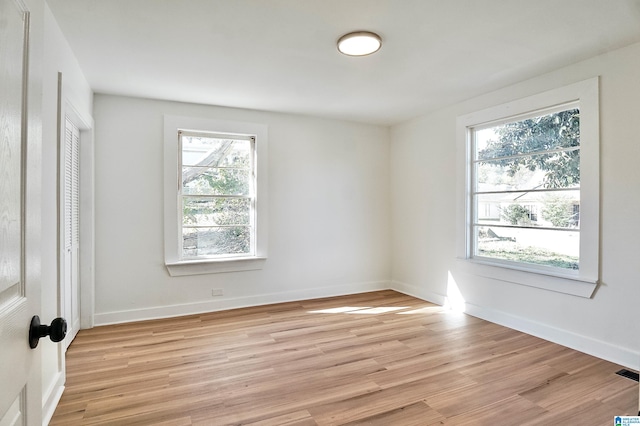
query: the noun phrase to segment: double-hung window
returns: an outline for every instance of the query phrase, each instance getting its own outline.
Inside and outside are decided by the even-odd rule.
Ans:
[[[178,137],[181,165],[180,182],[180,197],[181,259],[220,258],[239,256],[252,256],[255,252],[255,181],[254,164],[255,136],[249,136],[199,132],[179,130]]]
[[[165,207],[164,211],[165,233],[165,263],[171,275],[186,275],[261,269],[266,258],[267,242],[267,128],[260,124],[184,117],[165,115]]]
[[[580,205],[580,111],[577,104],[570,104],[543,111],[532,112],[531,117],[510,119],[506,122],[473,127],[470,132],[470,141],[472,145],[471,174],[471,255],[475,258],[498,262],[544,266],[559,270],[578,270],[580,257],[580,221],[573,217],[573,205]],[[481,213],[488,209],[497,213],[495,217],[481,217]]]
[[[460,192],[463,206],[464,226],[459,234],[459,257],[467,261],[465,266],[470,272],[494,278],[589,297],[598,279],[599,186],[597,78],[467,115],[458,119],[460,150],[464,155],[464,187]]]

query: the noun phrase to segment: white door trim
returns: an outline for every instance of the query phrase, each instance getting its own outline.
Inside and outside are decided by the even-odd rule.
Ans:
[[[62,73],[60,73],[59,116],[59,154],[61,145],[64,140],[65,122],[66,116],[80,129],[80,238],[79,269],[80,306],[80,329],[94,327],[95,301],[95,248],[94,153],[94,121],[92,117],[78,110],[68,96]],[[60,290],[59,295],[59,307],[61,307],[64,295],[61,267],[62,257],[59,252],[58,266],[59,270],[58,286]],[[59,226],[58,233],[59,242],[58,247],[62,251],[63,228]],[[58,172],[58,189],[62,183],[62,175]],[[58,209],[60,216],[58,223],[62,218],[62,205]],[[60,160],[57,167],[61,166]],[[60,193],[58,199],[60,203]]]

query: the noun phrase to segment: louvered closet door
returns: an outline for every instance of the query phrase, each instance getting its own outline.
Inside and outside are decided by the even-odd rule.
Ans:
[[[63,219],[64,225],[63,274],[62,278],[63,284],[64,315],[68,322],[68,334],[65,340],[65,347],[69,345],[79,330],[80,313],[79,308],[79,215],[80,211],[79,196],[79,162],[80,134],[77,126],[67,118],[65,126],[64,151],[63,195],[64,199]]]

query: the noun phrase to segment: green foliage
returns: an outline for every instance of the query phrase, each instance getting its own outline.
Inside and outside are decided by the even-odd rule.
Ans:
[[[573,216],[572,203],[571,201],[563,197],[556,195],[548,195],[544,201],[541,214],[544,220],[551,222],[555,227],[569,227],[576,220]]]
[[[502,209],[501,214],[504,220],[513,225],[523,224],[530,222],[529,210],[523,206],[519,204],[512,204]]]
[[[545,188],[564,188],[579,184],[580,180],[580,157],[578,149],[540,154],[535,153],[548,150],[572,148],[580,146],[580,116],[578,108],[516,122],[508,123],[495,128],[498,138],[489,142],[486,147],[478,153],[478,158],[489,164],[496,164],[505,167],[509,176],[515,176],[522,166],[532,171],[540,169],[545,171],[544,184]],[[518,154],[532,154],[523,156],[511,157]],[[493,161],[492,158],[510,157]]]
[[[183,254],[187,256],[195,256],[225,254],[248,253],[250,250],[250,234],[249,227],[243,226],[236,227],[214,228],[205,228],[191,229],[183,235]]]
[[[222,226],[233,225],[245,225],[249,223],[250,201],[246,199],[218,198],[206,198],[205,197],[185,197],[183,201],[183,223],[186,225],[204,225],[209,224]]]
[[[246,195],[249,193],[248,170],[238,169],[210,168],[201,171],[188,182],[185,182],[185,193],[192,195],[198,194],[207,195]]]

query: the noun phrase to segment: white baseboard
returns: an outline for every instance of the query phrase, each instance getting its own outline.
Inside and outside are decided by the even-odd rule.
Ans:
[[[51,420],[65,388],[65,376],[63,372],[58,372],[55,376],[55,378],[50,386],[43,395],[42,418],[42,424],[45,426],[49,424]]]
[[[396,281],[391,281],[390,289],[424,300],[438,305],[443,306],[446,304],[446,296],[431,292],[419,287],[413,286],[402,282]]]
[[[375,281],[369,282],[355,283],[275,293],[268,293],[260,295],[234,298],[223,298],[214,300],[184,304],[162,306],[122,311],[102,313],[95,313],[94,322],[96,326],[181,316],[240,308],[311,299],[377,291],[389,288],[389,281]]]
[[[587,354],[636,370],[640,370],[640,353],[627,348],[622,348],[606,342],[541,323],[507,313],[466,302],[465,307],[465,313],[475,317],[538,337]],[[443,306],[447,300],[445,295],[430,292],[419,287],[392,280],[390,288],[399,292],[404,293]]]

